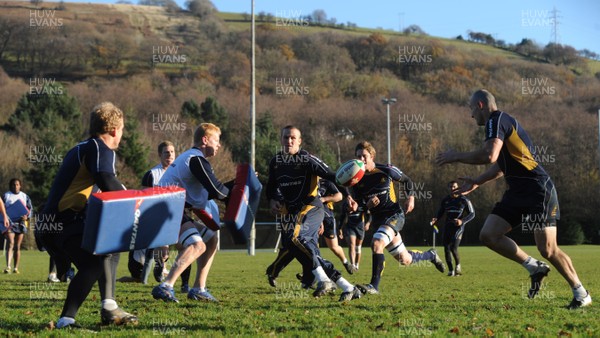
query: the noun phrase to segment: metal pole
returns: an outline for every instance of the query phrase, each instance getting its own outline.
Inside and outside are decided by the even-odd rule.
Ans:
[[[390,105],[389,100],[386,104],[387,108],[387,163],[389,164],[393,163],[391,161],[391,149],[390,122]]]
[[[255,167],[255,152],[256,130],[256,116],[255,93],[256,84],[255,81],[255,1],[251,0],[251,14],[252,18],[251,25],[251,45],[252,43],[251,52],[251,99],[250,97],[251,105],[251,164],[254,169]],[[251,257],[255,255],[255,249],[256,233],[255,220],[253,222],[250,234],[248,253]]]

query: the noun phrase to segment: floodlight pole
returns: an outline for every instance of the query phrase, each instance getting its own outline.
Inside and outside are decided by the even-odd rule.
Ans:
[[[255,1],[251,0],[251,75],[251,95],[250,99],[251,109],[251,143],[250,160],[252,168],[255,168],[255,152],[256,130],[256,116],[255,93],[255,18]],[[255,220],[253,220],[249,240],[248,254],[251,256],[255,256],[256,229],[255,224]]]
[[[387,111],[387,158],[388,164],[391,164],[391,139],[390,118],[390,104],[397,102],[397,98],[382,98],[382,103],[386,105]]]

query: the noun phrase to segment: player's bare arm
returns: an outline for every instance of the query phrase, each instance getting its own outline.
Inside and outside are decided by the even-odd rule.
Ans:
[[[494,138],[485,142],[483,147],[477,150],[470,152],[458,152],[451,150],[438,154],[436,158],[436,164],[440,166],[446,164],[457,162],[468,164],[486,164],[495,163],[498,157],[503,144],[502,139]]]
[[[415,204],[414,199],[414,195],[409,195],[404,205],[406,214],[407,214],[413,211],[414,209]]]
[[[466,177],[462,177],[458,178],[464,183],[459,187],[458,192],[463,195],[466,195],[475,190],[480,186],[488,182],[499,178],[503,176],[503,173],[497,163],[494,163],[489,169],[476,178]]]
[[[336,203],[342,200],[343,198],[343,194],[340,192],[337,193],[332,195],[321,197],[321,201],[322,203],[326,203],[331,202]]]

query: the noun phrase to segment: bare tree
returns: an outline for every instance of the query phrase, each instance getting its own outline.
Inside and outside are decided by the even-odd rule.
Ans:
[[[318,10],[314,10],[312,14],[312,19],[311,21],[318,25],[322,25],[326,23],[327,21],[327,15],[325,11],[321,9],[316,9]]]

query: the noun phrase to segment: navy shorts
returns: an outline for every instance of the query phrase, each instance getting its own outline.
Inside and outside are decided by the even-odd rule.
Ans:
[[[399,211],[382,213],[372,215],[372,223],[371,225],[375,230],[381,226],[386,225],[392,228],[397,234],[401,231],[405,223],[405,218],[404,214],[402,210]]]
[[[537,180],[528,180],[518,185],[518,187],[509,189],[505,192],[501,201],[497,203],[491,213],[496,215],[507,221],[513,228],[517,226],[526,227],[530,230],[540,230],[546,227],[556,226],[556,222],[560,219],[560,212],[556,190],[550,178],[543,181]]]
[[[323,235],[325,238],[332,239],[336,238],[337,234],[336,227],[336,221],[334,217],[325,216],[323,221],[324,229]]]
[[[364,225],[365,225],[364,218],[364,213],[354,214],[348,216],[347,224],[343,228],[345,237],[348,238],[351,236],[353,236],[360,240],[363,240],[365,232]]]

